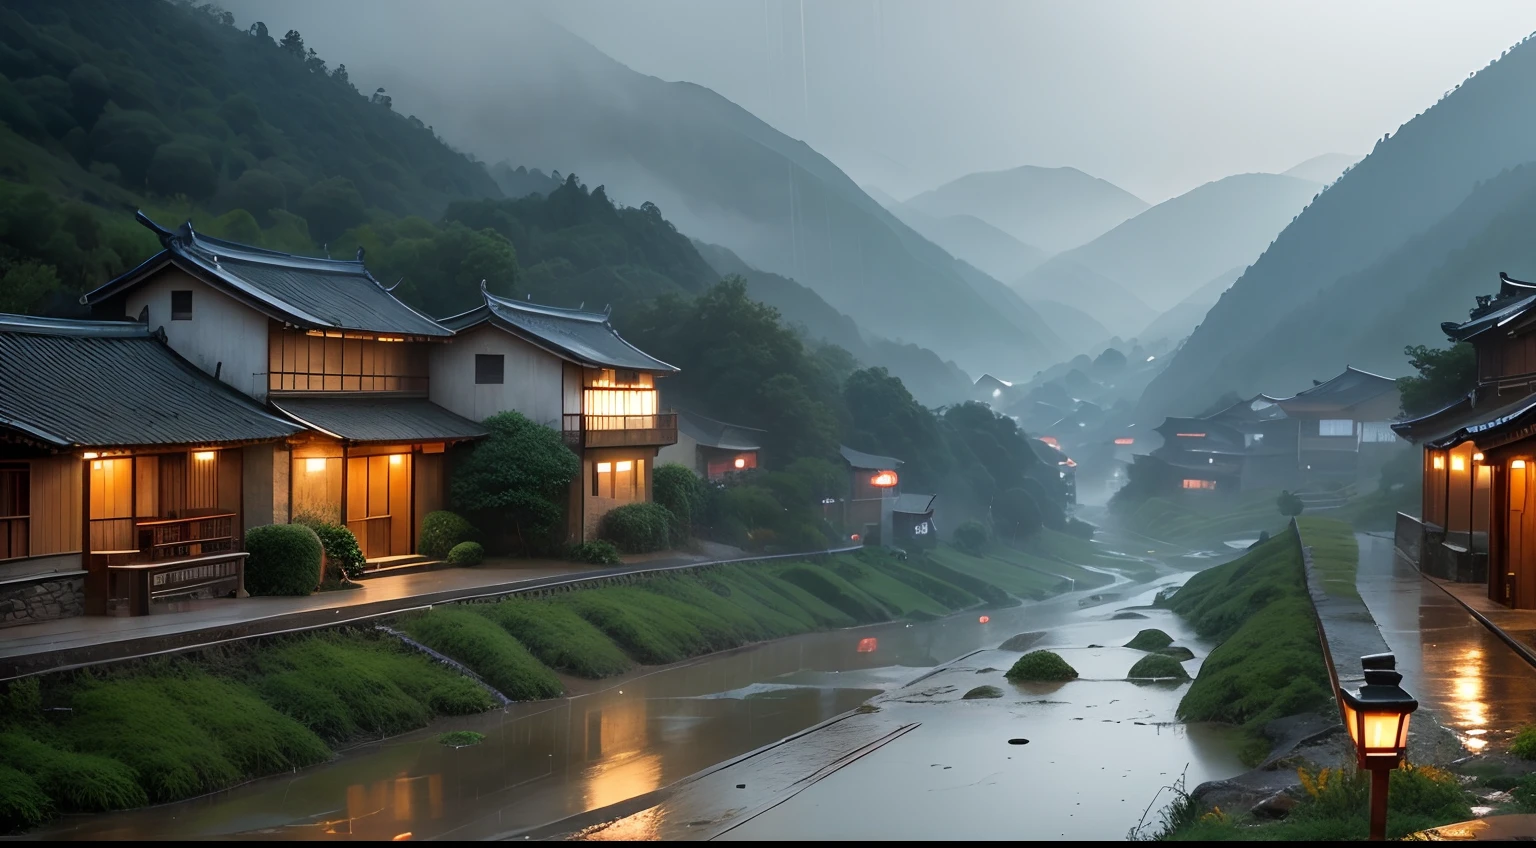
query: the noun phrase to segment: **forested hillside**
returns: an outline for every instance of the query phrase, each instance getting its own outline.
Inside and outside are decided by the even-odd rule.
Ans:
[[[1497,219],[1490,200],[1479,213],[1463,206],[1479,181],[1494,180],[1505,170],[1536,159],[1530,140],[1536,125],[1536,50],[1527,39],[1376,145],[1373,151],[1309,205],[1217,304],[1144,397],[1138,414],[1144,420],[1197,409],[1223,393],[1286,392],[1307,386],[1311,379],[1337,372],[1345,360],[1399,374],[1407,367],[1389,368],[1392,356],[1401,354],[1402,335],[1396,330],[1368,331],[1382,311],[1410,304],[1422,312],[1424,269],[1463,270],[1460,251],[1486,233],[1474,219],[1482,216],[1490,238],[1510,222]],[[1403,322],[1418,327],[1461,316],[1455,312]],[[1412,255],[1420,270],[1405,274],[1406,264],[1392,260]],[[1481,292],[1491,284],[1473,280],[1464,284]],[[1504,268],[1519,277],[1519,267]]]

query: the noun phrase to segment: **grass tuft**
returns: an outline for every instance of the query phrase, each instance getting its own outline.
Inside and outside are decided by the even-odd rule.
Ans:
[[[402,622],[402,627],[412,638],[468,667],[491,686],[513,700],[525,701],[556,697],[563,692],[559,679],[533,656],[520,642],[494,622],[464,607],[440,606]]]
[[[541,662],[553,669],[588,678],[600,678],[622,673],[633,664],[620,648],[600,630],[566,606],[546,601],[516,599],[493,604],[473,605],[470,609],[494,622],[519,641]]]

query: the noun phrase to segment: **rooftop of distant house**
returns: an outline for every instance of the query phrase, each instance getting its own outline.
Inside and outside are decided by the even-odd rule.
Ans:
[[[612,326],[609,311],[595,312],[537,304],[493,295],[482,286],[483,305],[443,320],[441,324],[459,333],[486,322],[555,355],[583,366],[645,371],[655,373],[676,373],[679,369],[644,352],[624,339]]]

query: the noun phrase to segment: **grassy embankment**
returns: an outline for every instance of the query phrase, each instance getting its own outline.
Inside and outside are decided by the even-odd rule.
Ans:
[[[494,699],[476,683],[373,631],[339,631],[250,642],[165,660],[121,664],[103,671],[49,674],[10,686],[0,708],[0,832],[32,827],[58,813],[107,811],[188,798],[253,778],[324,762],[341,746],[422,728],[435,717],[491,710]],[[929,561],[907,562],[869,551],[818,561],[790,561],[713,567],[678,575],[633,578],[541,598],[446,606],[402,618],[396,625],[413,638],[462,663],[515,701],[554,697],[563,690],[558,673],[601,679],[643,664],[664,664],[757,641],[813,631],[906,618],[931,618],[985,603],[1007,602],[1009,591],[976,574]],[[1001,567],[973,571],[1003,574]]]
[[[1345,521],[1331,517],[1305,516],[1297,518],[1302,543],[1311,548],[1313,565],[1327,594],[1340,598],[1359,599],[1356,583],[1359,551],[1353,528]]]
[[[1148,580],[1156,576],[1156,567],[1139,560],[1107,553],[1090,541],[1050,530],[1044,530],[1018,547],[992,542],[979,558],[945,545],[927,553],[929,561],[996,586],[1018,597],[1039,600],[1072,587],[1088,589],[1109,585],[1114,579],[1113,575],[1081,567],[1086,565],[1096,569],[1113,569],[1130,575],[1133,579]]]
[[[1213,547],[1229,539],[1257,537],[1262,531],[1276,536],[1289,520],[1279,513],[1276,503],[1277,491],[1244,492],[1232,498],[1185,498],[1178,501],[1160,498],[1150,498],[1134,508],[1118,515],[1119,529],[1154,540],[1190,548]]]

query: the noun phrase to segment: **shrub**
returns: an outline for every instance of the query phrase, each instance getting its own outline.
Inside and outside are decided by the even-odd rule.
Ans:
[[[461,566],[472,566],[480,564],[484,558],[484,549],[478,542],[466,541],[455,545],[448,553],[447,560],[449,564]]]
[[[1127,674],[1127,679],[1164,679],[1171,678],[1181,680],[1189,680],[1189,675],[1177,659],[1170,656],[1155,653],[1144,656],[1133,665]]]
[[[988,540],[988,532],[986,526],[979,521],[969,520],[956,527],[952,537],[953,544],[958,549],[973,556],[981,556]]]
[[[131,808],[146,805],[150,799],[138,784],[137,776],[130,767],[107,757],[60,750],[16,732],[0,733],[0,759],[32,776],[36,782],[62,810],[70,812],[95,812]]]
[[[337,577],[336,572],[349,579],[358,578],[366,568],[365,558],[352,531],[345,526],[313,517],[303,516],[295,518],[294,523],[306,526],[313,530],[321,542],[326,564],[332,571],[331,578]]]
[[[1529,725],[1521,727],[1512,743],[1510,749],[1511,754],[1521,759],[1528,760],[1536,760],[1536,725]]]
[[[1300,515],[1304,510],[1304,504],[1299,496],[1289,491],[1282,491],[1276,500],[1277,506],[1281,514],[1288,517],[1294,517]]]
[[[444,560],[454,547],[466,541],[470,541],[475,534],[474,528],[467,520],[452,512],[439,510],[429,513],[424,517],[418,544],[418,553],[435,560]]]
[[[652,477],[653,500],[668,510],[672,517],[671,530],[675,539],[681,540],[693,535],[693,527],[703,510],[706,495],[704,482],[690,469],[678,463],[666,463],[655,468]]]
[[[52,806],[48,797],[29,776],[7,765],[0,765],[0,831],[15,831],[33,827],[47,820],[52,815]]]
[[[603,516],[599,526],[599,536],[612,542],[624,553],[643,553],[666,549],[669,545],[672,516],[664,507],[656,503],[643,502],[628,504],[615,508]]]
[[[440,606],[405,623],[404,628],[411,636],[429,647],[463,663],[494,688],[513,700],[535,700],[560,696],[562,688],[558,678],[535,658],[518,640],[486,618],[460,606]]]
[[[600,565],[612,565],[621,563],[618,549],[610,542],[602,540],[593,540],[570,546],[567,551],[567,559],[577,562]]]
[[[245,569],[245,586],[252,595],[310,595],[321,581],[322,543],[314,530],[301,524],[278,524],[252,528],[246,533],[245,542],[248,553]]]
[[[443,745],[455,748],[466,747],[478,744],[484,739],[484,734],[473,731],[463,730],[459,731],[453,731],[442,734],[438,737],[438,742]]]
[[[1076,679],[1078,674],[1059,654],[1044,650],[1037,650],[1025,654],[1013,665],[1005,675],[1009,680],[1020,681],[1064,681]]]
[[[1173,641],[1172,637],[1158,629],[1147,629],[1138,632],[1134,638],[1127,643],[1124,647],[1136,650],[1152,652],[1169,647]]]
[[[497,535],[483,540],[495,550],[519,548],[524,555],[557,549],[565,523],[565,506],[569,483],[581,475],[581,462],[564,443],[560,432],[532,421],[519,413],[510,411],[491,416],[484,423],[490,434],[479,442],[455,465],[450,484],[451,504],[474,518],[480,527]],[[443,547],[442,554],[467,537],[458,538]]]

